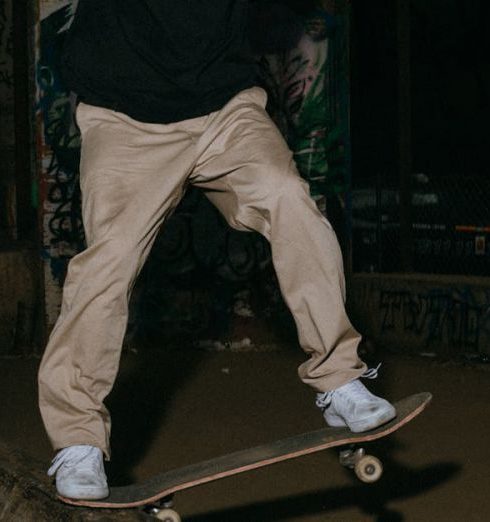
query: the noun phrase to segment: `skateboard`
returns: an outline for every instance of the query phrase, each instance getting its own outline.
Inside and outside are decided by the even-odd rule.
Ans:
[[[400,400],[394,404],[397,411],[397,418],[371,431],[360,433],[353,433],[347,428],[337,428],[329,427],[315,431],[304,433],[253,448],[240,451],[202,462],[159,474],[143,482],[128,486],[112,488],[108,497],[101,500],[76,500],[60,497],[63,502],[73,505],[97,508],[111,508],[115,509],[143,507],[147,513],[153,514],[156,519],[168,522],[177,522],[181,520],[177,512],[173,511],[171,499],[175,493],[206,483],[287,460],[318,452],[331,448],[340,448],[340,464],[354,470],[358,478],[364,482],[374,482],[380,478],[383,470],[381,462],[358,445],[382,438],[396,431],[420,414],[432,400],[431,393],[419,393]]]

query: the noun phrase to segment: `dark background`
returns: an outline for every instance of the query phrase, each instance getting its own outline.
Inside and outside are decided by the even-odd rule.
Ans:
[[[439,177],[468,174],[486,176],[487,172],[486,152],[489,142],[487,128],[489,111],[490,73],[488,62],[489,35],[488,26],[490,3],[480,0],[411,0],[411,72],[413,171]],[[397,170],[397,84],[396,3],[391,0],[378,0],[371,2],[353,1],[352,36],[353,40],[352,89],[352,115],[353,171],[356,179],[375,175],[377,169],[383,168],[395,174]]]

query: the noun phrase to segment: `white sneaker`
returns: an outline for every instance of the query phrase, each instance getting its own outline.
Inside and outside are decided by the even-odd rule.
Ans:
[[[109,492],[106,475],[104,469],[103,458],[102,451],[98,448],[88,445],[74,445],[66,448],[58,452],[51,465],[48,471],[49,476],[56,475],[56,486],[58,493],[62,496],[67,498],[93,500],[102,499],[108,496]]]
[[[323,411],[324,418],[329,426],[334,427],[343,427],[347,426],[351,431],[357,433],[367,431],[383,425],[396,417],[396,410],[389,402],[371,393],[358,378],[332,391],[318,394],[316,403]],[[370,370],[366,376],[372,378],[373,373],[377,370]]]

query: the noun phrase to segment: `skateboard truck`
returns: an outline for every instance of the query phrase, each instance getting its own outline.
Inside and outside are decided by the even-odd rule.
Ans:
[[[151,516],[158,520],[165,522],[181,522],[181,518],[177,512],[172,509],[174,505],[173,499],[173,495],[171,495],[145,507],[144,511]]]
[[[353,469],[356,475],[362,482],[369,483],[377,482],[383,473],[383,465],[379,459],[371,455],[367,454],[363,448],[357,448],[353,445],[346,449],[339,451],[339,461],[341,465],[349,469]]]

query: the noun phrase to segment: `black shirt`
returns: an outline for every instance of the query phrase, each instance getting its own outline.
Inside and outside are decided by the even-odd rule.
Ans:
[[[248,0],[80,0],[75,18],[67,37],[62,59],[63,75],[67,84],[84,102],[120,111],[140,121],[152,123],[169,123],[203,115],[220,108],[239,91],[256,84],[255,66],[247,36]]]

